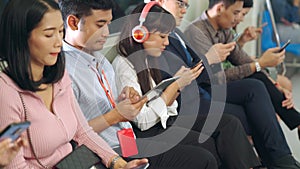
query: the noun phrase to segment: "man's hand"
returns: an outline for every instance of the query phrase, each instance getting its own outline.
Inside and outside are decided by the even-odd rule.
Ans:
[[[265,52],[263,54],[258,60],[259,63],[262,68],[271,67],[273,67],[283,62],[283,61],[285,57],[285,50],[281,51],[283,52],[278,52],[280,48],[278,47],[274,47],[276,48],[271,48],[269,49]]]
[[[127,99],[131,99],[129,100],[133,103],[137,103],[135,102],[139,101],[140,97],[139,93],[132,87],[125,86],[127,87],[124,87],[118,98],[118,100],[119,102],[124,100]]]
[[[140,99],[137,102],[133,103],[132,103],[130,99],[126,99],[118,103],[115,108],[117,115],[118,120],[119,122],[130,121],[134,119],[138,114],[143,106],[147,101],[147,97]]]
[[[208,51],[205,55],[207,59],[209,64],[213,64],[222,62],[227,59],[227,58],[230,54],[231,51],[235,48],[236,42],[231,42],[226,44],[218,43],[213,45]]]
[[[283,101],[282,102],[282,107],[287,107],[285,108],[289,109],[294,107],[293,97],[292,94],[289,90],[282,88],[282,91],[286,99]]]
[[[132,160],[128,162],[126,162],[126,161],[122,159],[123,160],[118,160],[114,166],[115,166],[114,169],[133,169],[141,165],[148,163],[148,159],[142,158],[144,159],[138,159]]]
[[[257,28],[252,26],[246,28],[241,36],[238,40],[237,42],[241,48],[242,47],[243,47],[245,43],[249,42],[250,41],[255,40],[260,36],[262,32],[262,28],[265,26],[266,26],[267,23],[266,23],[261,26]]]

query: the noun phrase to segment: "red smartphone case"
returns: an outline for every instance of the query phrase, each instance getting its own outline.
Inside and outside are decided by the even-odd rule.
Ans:
[[[132,128],[128,128],[117,131],[117,134],[119,141],[122,154],[123,157],[128,157],[139,154],[138,153],[138,151],[136,142]]]

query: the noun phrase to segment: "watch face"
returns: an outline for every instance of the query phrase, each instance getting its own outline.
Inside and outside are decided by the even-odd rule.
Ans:
[[[261,70],[261,65],[260,67],[259,62],[255,62],[256,72],[262,71]]]

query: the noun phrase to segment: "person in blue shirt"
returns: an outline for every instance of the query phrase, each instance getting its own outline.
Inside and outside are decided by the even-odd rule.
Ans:
[[[300,43],[300,25],[299,27],[300,20],[299,9],[300,1],[298,0],[271,0],[271,2],[273,10],[275,20],[279,35],[282,42],[285,42],[291,39],[291,43],[295,43],[296,44]]]

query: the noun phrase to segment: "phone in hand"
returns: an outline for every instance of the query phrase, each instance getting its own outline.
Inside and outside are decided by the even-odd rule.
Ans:
[[[243,33],[237,33],[233,39],[232,42],[236,42],[240,37],[242,34]]]
[[[143,164],[139,166],[132,168],[133,169],[147,169],[149,167],[149,163],[144,163],[146,164]]]
[[[289,39],[279,50],[278,52],[281,52],[290,44],[291,40]]]
[[[202,60],[200,60],[200,61],[191,67],[190,69],[193,69],[201,63],[202,63]]]
[[[7,138],[11,138],[12,142],[13,142],[18,139],[23,132],[30,126],[30,122],[28,121],[24,121],[26,122],[13,123],[6,127],[0,134],[0,140],[6,139]]]

